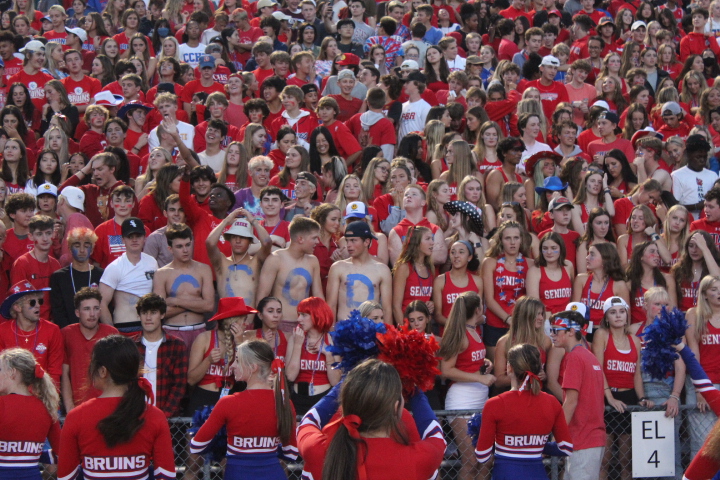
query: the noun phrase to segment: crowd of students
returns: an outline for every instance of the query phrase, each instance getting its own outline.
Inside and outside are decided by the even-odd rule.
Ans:
[[[614,463],[630,479],[630,423],[626,406],[664,406],[679,435],[681,403],[699,406],[689,414],[691,453],[701,452],[713,418],[707,381],[694,388],[687,372],[720,386],[720,87],[720,0],[686,2],[497,0],[493,2],[332,0],[237,1],[16,0],[0,17],[0,292],[7,292],[0,308],[0,432],[0,469],[0,478],[36,478],[45,438],[60,456],[59,478],[116,476],[140,479],[153,464],[155,478],[173,478],[174,460],[165,419],[215,408],[206,423],[187,438],[185,479],[197,478],[217,430],[228,428],[226,478],[285,478],[276,454],[291,462],[303,457],[307,478],[429,478],[441,463],[447,440],[459,448],[460,478],[544,478],[542,452],[565,456],[565,478],[606,478]],[[344,377],[331,350],[335,325],[356,311],[378,323],[406,326],[439,343],[437,387],[402,399],[400,373],[383,361],[368,360]],[[685,351],[661,380],[641,370],[644,331],[665,308],[679,307],[691,324],[684,340],[699,364]],[[431,409],[484,411],[484,419],[474,453],[464,417],[440,426]],[[18,396],[38,396],[25,419],[5,414],[18,406]],[[681,449],[676,447],[676,472],[682,474]],[[68,418],[60,434],[57,411]],[[405,400],[414,416],[403,416]],[[296,431],[295,415],[306,415]]]

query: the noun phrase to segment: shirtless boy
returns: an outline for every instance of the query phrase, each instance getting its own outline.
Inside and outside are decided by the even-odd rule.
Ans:
[[[354,222],[347,225],[344,236],[350,258],[336,262],[330,267],[327,288],[327,302],[339,321],[348,318],[351,311],[357,309],[364,301],[381,302],[384,311],[389,312],[392,307],[392,276],[389,268],[372,257],[368,250],[375,237],[366,222]]]
[[[310,296],[318,297],[324,299],[320,276],[319,262],[313,254],[314,249],[319,241],[320,227],[318,223],[311,219],[303,217],[294,217],[289,226],[290,240],[288,247],[272,253],[265,262],[257,293],[257,298],[263,298],[269,295],[281,299],[284,318],[281,322],[280,329],[287,333],[291,333],[297,324],[297,312],[296,307],[300,301]]]
[[[212,272],[207,265],[193,260],[193,233],[189,226],[183,224],[177,225],[168,225],[165,234],[169,249],[173,257],[172,262],[156,271],[153,283],[153,292],[164,298],[167,306],[165,321],[163,328],[182,339],[189,349],[197,336],[205,330],[204,314],[214,311],[214,289],[212,281]]]
[[[247,306],[253,306],[257,303],[255,296],[260,276],[260,270],[271,251],[272,242],[266,230],[261,226],[255,216],[243,208],[239,208],[231,213],[211,232],[206,241],[207,250],[216,276],[218,293],[220,298],[231,297],[243,297]],[[230,244],[232,251],[231,257],[226,257],[216,247],[221,233]],[[255,255],[248,255],[249,246],[254,243],[260,243],[261,247]],[[257,231],[259,242],[253,232],[253,228]],[[231,225],[224,234],[221,232]]]

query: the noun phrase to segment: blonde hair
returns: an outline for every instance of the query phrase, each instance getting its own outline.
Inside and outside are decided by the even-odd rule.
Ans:
[[[37,378],[35,374],[37,363],[32,353],[26,349],[18,348],[11,348],[0,352],[0,364],[10,370],[15,370],[20,376],[21,383],[28,388],[31,394],[43,402],[44,405],[53,421],[58,421],[58,412],[60,397],[52,379],[46,371],[41,378]]]
[[[454,140],[448,145],[453,147],[454,153],[454,161],[449,167],[447,179],[449,185],[456,184],[469,175],[473,175],[478,172],[477,165],[472,155],[472,152],[468,143],[463,140]]]
[[[713,314],[712,310],[705,295],[708,289],[711,288],[714,283],[720,281],[720,276],[706,275],[701,281],[698,290],[696,312],[696,319],[695,329],[697,337],[699,338],[707,332],[707,325]]]
[[[531,344],[541,349],[545,338],[544,327],[535,328],[535,319],[538,314],[545,312],[545,306],[539,299],[528,296],[523,296],[517,300],[514,307],[508,332],[504,337],[506,338],[506,354],[514,345],[523,344]]]
[[[467,348],[468,342],[466,335],[466,327],[467,323],[475,314],[478,309],[482,307],[482,298],[475,292],[467,291],[459,295],[456,301],[453,305],[446,324],[445,331],[440,344],[440,348],[437,354],[441,359],[447,359],[457,355]]]

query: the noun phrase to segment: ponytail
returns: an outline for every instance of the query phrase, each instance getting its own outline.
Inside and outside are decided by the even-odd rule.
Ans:
[[[519,344],[514,346],[508,351],[507,358],[507,362],[512,368],[517,381],[520,383],[519,391],[530,390],[533,395],[538,395],[542,389],[542,385],[539,377],[542,367],[539,348],[534,345],[528,344]]]
[[[459,296],[453,305],[446,324],[446,328],[439,347],[438,356],[443,359],[447,359],[457,355],[463,351],[467,346],[466,333],[466,325],[468,321],[482,305],[480,296],[474,292],[464,292]]]
[[[357,480],[358,474],[358,453],[360,445],[366,443],[360,438],[353,438],[343,421],[339,427],[332,439],[327,451],[322,476],[323,480]]]
[[[36,364],[36,373],[31,384],[29,385],[31,394],[41,400],[48,411],[53,421],[58,421],[59,395],[56,387],[50,375],[45,372],[39,364]],[[38,378],[37,372],[38,367],[42,373]]]
[[[57,389],[52,379],[37,362],[30,351],[20,348],[11,348],[0,352],[0,363],[9,370],[15,370],[21,377],[21,383],[27,387],[30,393],[41,401],[47,410],[53,421],[58,421],[58,411],[60,399]]]
[[[291,434],[295,427],[295,418],[293,414],[291,402],[288,397],[287,380],[285,376],[285,367],[284,363],[281,359],[277,358],[272,361],[271,370],[275,374],[273,382],[273,388],[275,400],[276,415],[278,420],[277,425],[280,438],[283,445],[289,445]]]
[[[114,412],[109,416],[100,421],[97,426],[105,441],[108,447],[112,448],[120,444],[129,442],[144,424],[144,420],[143,416],[146,409],[145,392],[141,387],[137,379],[128,383],[128,388]]]

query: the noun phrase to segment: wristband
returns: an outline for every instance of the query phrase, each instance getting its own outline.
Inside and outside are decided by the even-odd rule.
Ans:
[[[611,192],[612,191],[608,188],[604,190],[605,195],[606,194],[610,194]]]
[[[680,400],[679,396],[677,396],[672,394],[668,397],[671,398],[672,398],[678,401],[679,404]]]
[[[645,397],[643,397],[639,399],[639,402],[642,402],[647,401],[647,398]]]
[[[655,242],[659,240],[660,239],[660,235],[657,233],[653,233],[650,237],[653,242]]]

